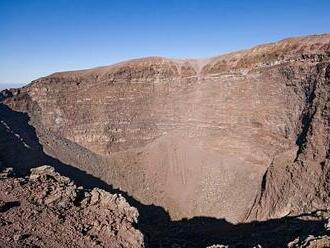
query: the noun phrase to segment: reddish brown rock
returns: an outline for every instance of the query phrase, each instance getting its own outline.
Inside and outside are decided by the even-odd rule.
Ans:
[[[138,213],[136,209],[130,206],[122,196],[111,194],[97,188],[89,191],[77,188],[68,178],[61,176],[48,166],[42,166],[32,170],[31,174],[28,178],[5,177],[0,178],[0,197],[1,201],[0,212],[0,247],[135,247],[144,247],[144,238],[140,231],[133,227],[137,222]]]

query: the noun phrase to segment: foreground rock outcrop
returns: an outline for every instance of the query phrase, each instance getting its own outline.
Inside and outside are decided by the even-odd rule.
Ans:
[[[144,247],[144,237],[134,226],[137,222],[138,214],[137,210],[129,205],[122,196],[111,194],[96,188],[90,191],[77,187],[69,178],[61,176],[50,166],[42,166],[31,170],[30,176],[23,178],[12,177],[12,171],[7,169],[0,174],[0,247],[7,247],[128,247]]]

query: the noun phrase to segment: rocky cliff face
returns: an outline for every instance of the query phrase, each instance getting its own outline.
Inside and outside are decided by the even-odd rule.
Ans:
[[[146,58],[88,70],[56,73],[34,81],[29,86],[3,93],[3,104],[13,110],[27,113],[46,153],[89,173],[126,192],[145,204],[154,204],[167,209],[173,219],[198,216],[224,218],[235,223],[250,220],[262,220],[298,214],[317,209],[326,209],[329,205],[329,151],[330,135],[329,131],[330,61],[330,34],[293,38],[206,60],[174,60],[163,58]],[[2,130],[16,129],[10,125],[11,120],[2,117]],[[5,146],[2,150],[4,160],[10,160]]]
[[[114,195],[96,188],[90,191],[85,190],[81,187],[77,187],[69,178],[58,175],[51,166],[43,166],[32,169],[30,175],[25,178],[15,178],[8,168],[0,173],[0,247],[144,247],[144,238],[141,232],[133,227],[137,222],[138,214],[137,210],[129,205],[121,195]]]

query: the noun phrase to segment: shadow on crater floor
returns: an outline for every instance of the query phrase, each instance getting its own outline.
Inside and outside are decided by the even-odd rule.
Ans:
[[[236,247],[252,247],[259,244],[263,247],[285,247],[287,243],[293,240],[297,237],[305,238],[309,235],[317,236],[326,234],[323,225],[323,221],[305,221],[299,218],[299,216],[266,221],[240,224],[235,225],[228,222],[224,219],[220,219],[205,217],[195,217],[191,219],[186,219],[178,221],[171,221],[169,215],[162,207],[151,205],[145,205],[136,200],[125,192],[115,189],[111,186],[98,178],[48,155],[44,152],[34,129],[29,123],[29,116],[25,113],[17,112],[12,110],[4,104],[0,103],[0,157],[3,162],[3,166],[9,167],[13,167],[16,174],[22,176],[28,174],[31,168],[46,164],[52,166],[60,173],[71,178],[77,184],[89,189],[95,187],[101,188],[112,193],[120,193],[127,199],[130,204],[138,209],[140,214],[138,227],[144,234],[149,247],[204,247],[214,244],[221,244]]]

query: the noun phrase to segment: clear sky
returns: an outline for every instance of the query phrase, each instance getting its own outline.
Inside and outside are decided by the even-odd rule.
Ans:
[[[194,58],[214,56],[226,52],[250,47],[262,43],[274,41],[291,36],[318,33],[330,32],[330,0],[270,0],[266,1],[250,0],[119,0],[0,0],[0,83],[26,83],[41,76],[57,71],[80,69],[110,64],[127,59],[154,55],[178,58]]]

